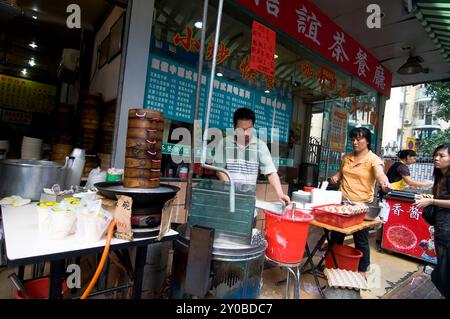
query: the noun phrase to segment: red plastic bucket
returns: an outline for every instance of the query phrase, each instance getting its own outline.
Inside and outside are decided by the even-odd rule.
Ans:
[[[266,252],[267,257],[275,261],[288,264],[298,263],[302,260],[304,253],[309,228],[309,224],[313,219],[313,215],[297,210],[296,209],[294,219],[291,215],[293,210],[286,210],[284,216],[265,211],[265,220],[266,224],[265,229],[265,235],[268,245]]]
[[[50,277],[44,277],[42,278],[35,279],[24,282],[24,286],[29,296],[33,299],[48,299],[49,288],[50,282]],[[68,289],[66,281],[63,281],[62,286],[62,294],[64,295],[67,293]],[[23,296],[21,292],[17,291],[16,294],[15,299],[28,299]]]
[[[332,249],[336,258],[336,262],[338,263],[338,268],[341,269],[357,272],[360,260],[363,255],[362,252],[350,246],[344,245],[340,245],[334,244]],[[328,254],[325,260],[325,268],[337,268],[333,260],[331,253]]]

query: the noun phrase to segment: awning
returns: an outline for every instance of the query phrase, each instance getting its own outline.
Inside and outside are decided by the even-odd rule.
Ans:
[[[447,0],[417,0],[414,8],[414,12],[417,18],[421,22],[429,36],[440,50],[443,56],[450,65],[450,2]]]

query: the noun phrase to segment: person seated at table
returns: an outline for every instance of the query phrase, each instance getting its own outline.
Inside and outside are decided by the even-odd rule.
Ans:
[[[375,154],[370,150],[371,132],[367,128],[360,127],[351,129],[349,136],[350,136],[353,152],[346,154],[342,157],[340,170],[329,179],[332,184],[340,183],[339,189],[342,193],[343,199],[353,202],[364,203],[372,203],[374,199],[376,181],[381,185],[383,191],[387,192],[391,187],[387,177],[384,173],[383,166],[383,161]],[[361,251],[364,254],[360,260],[358,270],[364,278],[370,262],[369,229],[367,228],[353,234],[355,248]],[[332,232],[330,245],[335,244],[343,244],[345,238],[344,234],[337,232]]]
[[[410,171],[408,166],[416,162],[416,152],[412,150],[402,150],[397,153],[397,155],[400,161],[395,163],[391,166],[386,174],[391,185],[394,190],[404,190],[405,186],[418,187],[431,187],[433,184],[433,182],[421,182],[413,180],[411,177]]]

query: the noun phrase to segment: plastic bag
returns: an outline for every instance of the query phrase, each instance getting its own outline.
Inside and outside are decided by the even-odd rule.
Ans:
[[[107,172],[100,169],[100,167],[98,167],[94,169],[89,173],[87,182],[86,183],[86,187],[88,187],[92,186],[97,183],[104,182],[106,181],[107,177]]]
[[[383,221],[383,223],[387,222],[388,220],[390,208],[389,204],[385,201],[387,200],[382,200],[379,204],[379,205],[381,208],[380,212],[378,217]]]
[[[86,200],[82,200],[79,207],[76,208],[77,218],[77,222],[76,237],[78,241],[83,242],[95,242],[100,240],[107,229],[109,225],[113,218],[112,214],[106,210],[102,208],[102,204],[101,200],[90,201]]]
[[[41,202],[36,204],[36,209],[38,213],[38,229],[41,236],[50,239],[62,239],[75,232],[75,227],[76,215],[74,211],[74,208],[70,203],[64,204],[53,202]]]

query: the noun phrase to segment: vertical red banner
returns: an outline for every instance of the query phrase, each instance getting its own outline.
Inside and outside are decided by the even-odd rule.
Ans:
[[[275,59],[276,33],[272,30],[264,25],[256,21],[253,21],[252,30],[252,41],[250,61],[250,69],[258,71],[271,77],[274,75],[275,67]]]

